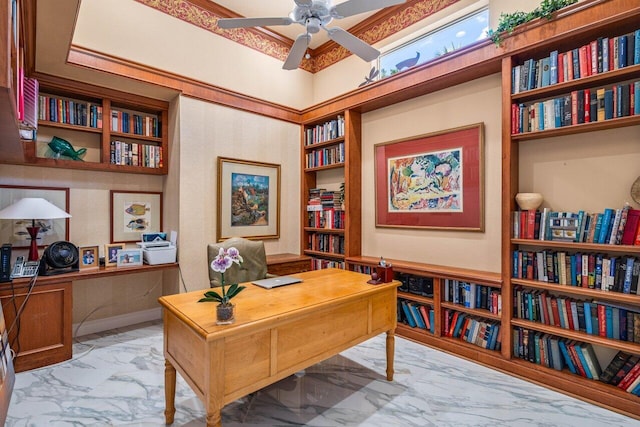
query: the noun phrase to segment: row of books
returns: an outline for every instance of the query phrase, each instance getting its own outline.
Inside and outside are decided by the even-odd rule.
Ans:
[[[519,279],[526,279],[549,283],[630,294],[640,294],[640,260],[632,256],[611,256],[599,253],[573,253],[562,251],[531,251],[517,250],[513,252],[512,277]]]
[[[345,136],[345,124],[343,116],[338,116],[337,118],[316,126],[310,127],[305,130],[305,144],[306,146],[331,140]]]
[[[516,326],[513,331],[513,353],[514,357],[522,359],[560,371],[566,366],[573,373],[591,379],[599,380],[602,369],[591,344],[568,339]]]
[[[82,101],[64,98],[60,98],[47,95],[39,95],[38,112],[38,119],[40,120],[79,126],[86,126],[99,129],[102,128],[102,106]]]
[[[434,334],[435,328],[434,315],[434,311],[432,307],[428,305],[424,305],[416,302],[403,299],[398,299],[398,305],[397,310],[398,322],[404,323],[413,328],[417,327],[428,331]]]
[[[305,168],[313,168],[328,165],[337,164],[341,164],[345,162],[345,154],[344,143],[339,143],[337,145],[318,149],[306,154],[305,157]]]
[[[420,276],[406,273],[398,273],[397,278],[401,283],[398,289],[399,291],[406,292],[427,297],[433,297],[434,285],[433,278],[424,276]]]
[[[492,321],[484,319],[454,310],[446,309],[444,312],[444,323],[442,329],[442,335],[448,337],[457,338],[461,340],[480,347],[491,350],[500,350],[501,346],[501,336],[500,332],[501,328],[498,321]]]
[[[635,395],[640,396],[640,355],[633,355],[627,352],[619,351],[614,357],[600,376],[600,381],[617,387]]]
[[[631,33],[609,38],[601,37],[582,46],[563,52],[555,50],[550,52],[549,56],[539,59],[526,59],[522,65],[518,65],[512,68],[512,84],[511,93],[516,93],[612,71],[629,66],[640,64],[640,29]]]
[[[334,268],[345,269],[345,261],[328,260],[319,258],[311,258],[311,270],[317,270],[329,268]]]
[[[307,227],[330,229],[344,229],[345,219],[345,212],[334,208],[331,208],[320,211],[311,211],[307,212]]]
[[[157,116],[144,115],[123,111],[113,110],[111,113],[111,131],[123,133],[128,133],[159,138],[161,134],[160,122]]]
[[[114,140],[110,144],[110,164],[121,165],[138,166],[152,168],[163,168],[163,152],[162,147],[153,145],[134,143],[130,143]]]
[[[511,108],[511,121],[512,135],[558,128],[592,122],[597,122],[640,114],[640,81],[626,83],[592,89],[576,90],[561,96],[529,104],[521,103],[512,103]]]
[[[340,209],[342,205],[341,195],[341,191],[329,191],[323,188],[310,188],[307,206],[307,211],[317,211],[331,208]]]
[[[585,333],[606,338],[630,342],[640,342],[640,313],[623,307],[604,302],[579,300],[574,298],[555,296],[540,291],[517,288],[514,293],[513,317]]]
[[[308,238],[308,249],[311,250],[321,252],[337,254],[344,254],[344,236],[342,235],[319,233],[311,233]]]
[[[605,208],[603,212],[595,213],[589,213],[581,210],[577,212],[556,212],[546,208],[542,210],[517,211],[513,213],[513,237],[520,239],[551,240],[584,243],[591,243],[621,245],[640,245],[640,210],[631,208],[627,203],[622,209]]]
[[[444,291],[443,295],[444,301],[462,305],[467,308],[474,309],[484,309],[494,314],[501,315],[502,307],[501,293],[500,289],[474,283],[450,279],[445,279],[444,284]]]

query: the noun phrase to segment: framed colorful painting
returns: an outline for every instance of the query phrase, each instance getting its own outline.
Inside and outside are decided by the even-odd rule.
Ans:
[[[140,242],[142,233],[154,232],[158,232],[162,231],[162,192],[129,192],[125,191],[111,190],[111,243],[120,242]]]
[[[217,241],[222,241],[232,237],[243,237],[249,239],[272,239],[279,238],[280,191],[280,165],[276,164],[248,161],[222,157],[218,157],[217,228]]]
[[[374,145],[375,161],[376,227],[387,227],[447,229],[475,231],[484,231],[483,192],[483,166],[484,162],[483,149],[483,123],[453,129]]]

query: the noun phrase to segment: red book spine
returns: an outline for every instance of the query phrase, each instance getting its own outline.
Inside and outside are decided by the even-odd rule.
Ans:
[[[622,380],[618,385],[619,388],[626,390],[631,383],[640,375],[640,363],[637,363]]]
[[[556,298],[552,298],[551,301],[551,306],[554,318],[554,326],[560,326],[560,311],[558,306],[558,302]]]
[[[584,122],[587,123],[591,121],[590,118],[590,89],[585,89],[584,92]]]
[[[564,82],[565,78],[564,73],[564,61],[566,60],[565,55],[565,53],[559,53],[558,56],[558,64],[557,68],[558,76],[558,83],[560,83]]]
[[[606,330],[606,310],[604,305],[600,304],[597,305],[598,311],[598,328],[599,336],[603,337],[607,337]]]
[[[580,363],[580,358],[578,357],[575,349],[575,345],[576,345],[575,341],[570,342],[572,343],[567,343],[567,348],[569,352],[571,359],[576,367],[580,373],[581,376],[586,377],[587,377],[586,372],[581,362]]]
[[[526,237],[528,239],[534,239],[535,233],[535,225],[536,211],[534,210],[529,210],[525,212],[527,212],[527,216]]]
[[[573,330],[574,330],[574,325],[571,307],[571,302],[569,298],[566,298],[564,301],[566,309],[567,315],[568,324],[565,326],[568,326],[568,329]]]

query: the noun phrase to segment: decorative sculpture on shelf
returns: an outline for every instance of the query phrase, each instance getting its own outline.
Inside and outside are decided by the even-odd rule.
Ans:
[[[86,148],[82,148],[75,150],[73,146],[67,141],[61,138],[54,136],[48,144],[49,148],[55,153],[55,158],[60,158],[60,156],[64,156],[79,161],[83,161],[82,157],[84,156],[87,150]]]

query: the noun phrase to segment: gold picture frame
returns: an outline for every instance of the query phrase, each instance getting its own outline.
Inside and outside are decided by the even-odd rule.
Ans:
[[[255,240],[276,239],[280,237],[280,190],[281,186],[280,175],[281,166],[277,164],[234,159],[223,157],[218,157],[217,208],[217,241],[222,241],[232,237],[242,237]]]
[[[105,244],[105,250],[104,255],[105,263],[105,267],[113,267],[117,266],[117,256],[119,251],[125,248],[125,243],[113,243],[111,244]]]
[[[99,268],[99,248],[98,244],[93,246],[87,246],[79,247],[79,256],[80,254],[79,266],[80,270],[88,270],[95,269]]]

